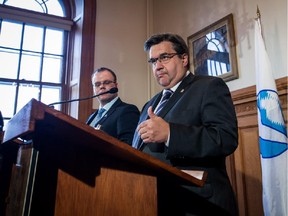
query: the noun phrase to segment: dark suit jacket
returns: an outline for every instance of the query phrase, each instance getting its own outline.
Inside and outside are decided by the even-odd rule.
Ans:
[[[140,138],[137,148],[167,163],[180,169],[191,170],[203,170],[208,172],[208,177],[204,187],[200,188],[191,186],[187,187],[192,191],[224,209],[232,215],[236,215],[236,204],[233,192],[227,175],[225,163],[225,158],[234,152],[238,144],[238,138],[237,121],[235,111],[228,87],[222,79],[208,76],[196,76],[189,74],[182,82],[159,114],[162,118],[170,124],[170,137],[168,149],[164,144],[154,143],[144,144]],[[161,92],[150,100],[142,109],[139,123],[147,119],[147,108],[152,105],[154,110],[161,97]],[[137,140],[138,133],[135,133],[134,140]]]
[[[101,119],[98,123],[97,125],[101,125],[100,129],[110,135],[130,145],[132,144],[133,136],[135,129],[136,129],[139,118],[140,113],[138,109],[135,105],[129,104],[122,102],[120,98],[119,98]],[[92,114],[90,115],[86,123],[89,125],[93,120],[96,116],[98,112],[98,110],[97,110]]]

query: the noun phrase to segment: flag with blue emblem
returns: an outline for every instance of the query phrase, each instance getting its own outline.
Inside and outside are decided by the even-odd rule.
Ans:
[[[258,14],[258,17],[255,21],[255,44],[256,84],[258,115],[259,137],[261,159],[263,196],[263,208],[265,216],[281,216],[288,215],[287,207],[288,205],[288,186],[287,188],[288,176],[287,171],[288,165],[287,142],[287,131],[281,106],[278,95],[270,61],[267,53],[261,31],[260,14]]]

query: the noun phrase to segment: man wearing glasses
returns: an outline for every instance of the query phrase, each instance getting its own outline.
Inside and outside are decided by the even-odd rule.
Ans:
[[[154,96],[142,109],[138,126],[135,132],[132,146],[169,164],[182,170],[199,170],[208,172],[207,179],[203,187],[198,187],[191,185],[174,186],[164,181],[164,189],[171,192],[172,196],[164,196],[159,199],[164,207],[159,210],[161,215],[213,215],[217,213],[221,215],[238,215],[235,197],[226,171],[225,158],[236,150],[238,143],[237,118],[229,90],[225,82],[220,78],[209,76],[200,76],[192,74],[189,70],[189,51],[185,42],[180,36],[173,34],[159,34],[151,37],[144,43],[144,48],[149,54],[149,61],[155,78],[159,85],[163,87],[163,91]],[[163,181],[159,185],[163,186]]]
[[[86,123],[96,129],[99,129],[116,138],[130,145],[132,144],[133,136],[135,130],[139,119],[139,112],[138,108],[134,105],[125,103],[118,97],[118,93],[113,93],[103,94],[97,97],[100,105],[98,110],[97,110],[91,115],[89,117]],[[116,74],[109,68],[102,67],[94,71],[91,78],[93,87],[94,94],[97,95],[108,91],[113,88],[117,88],[118,87]]]

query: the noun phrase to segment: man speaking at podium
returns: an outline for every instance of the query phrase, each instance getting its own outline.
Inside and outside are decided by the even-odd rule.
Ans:
[[[114,137],[130,145],[132,144],[133,136],[135,130],[139,119],[139,112],[138,108],[134,105],[125,103],[118,97],[118,87],[116,74],[109,68],[102,67],[96,70],[95,70],[91,77],[92,81],[93,89],[95,95],[100,94],[97,98],[100,104],[99,109],[90,115],[86,123],[91,126],[101,130]],[[109,91],[115,89],[117,89],[111,93]],[[105,94],[101,93],[108,92],[110,93]]]
[[[166,213],[174,214],[170,210],[178,209],[177,215],[208,215],[209,206],[199,204],[193,195],[196,195],[221,211],[222,215],[237,215],[237,207],[233,191],[227,175],[225,161],[226,157],[234,152],[238,145],[237,121],[235,111],[228,87],[222,79],[210,76],[195,76],[189,70],[189,51],[185,42],[180,36],[172,34],[159,34],[151,37],[144,43],[144,48],[149,54],[149,62],[152,68],[153,74],[159,85],[163,87],[163,91],[154,96],[142,109],[138,126],[135,133],[132,146],[169,164],[183,170],[202,170],[208,173],[207,179],[203,187],[185,186],[191,193],[177,193],[171,197],[172,201],[163,196],[159,201],[164,203]],[[168,183],[166,190],[172,190]]]

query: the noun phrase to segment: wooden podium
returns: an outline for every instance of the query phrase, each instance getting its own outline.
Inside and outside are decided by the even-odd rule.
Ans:
[[[2,146],[17,149],[17,157],[13,158],[13,162],[11,174],[9,191],[6,198],[6,215],[41,215],[70,216],[77,215],[81,216],[100,215],[112,216],[117,215],[129,216],[144,215],[150,216],[162,214],[164,208],[174,208],[161,201],[173,199],[170,188],[177,188],[181,185],[190,185],[203,186],[206,178],[206,173],[193,171],[189,174],[171,166],[159,160],[139,151],[124,143],[71,117],[51,108],[33,99],[28,103],[7,123]]]

